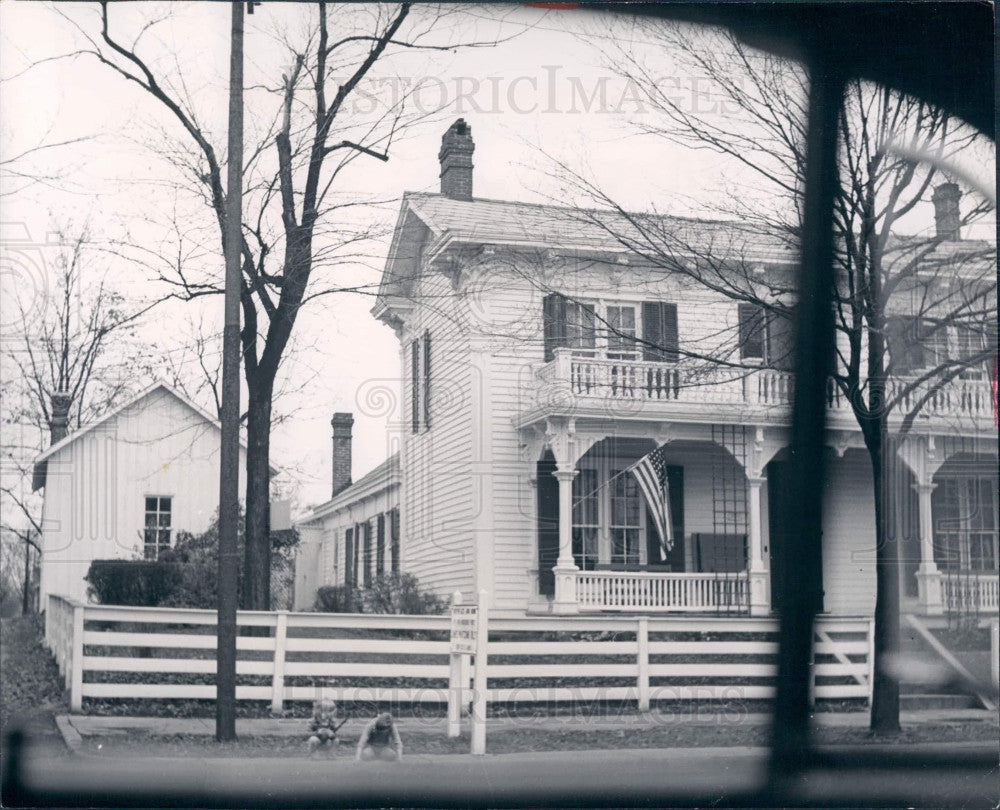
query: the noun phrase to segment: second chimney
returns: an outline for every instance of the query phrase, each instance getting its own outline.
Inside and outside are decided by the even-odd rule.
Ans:
[[[451,125],[442,138],[442,143],[439,153],[441,194],[456,200],[472,201],[473,162],[472,157],[475,147],[471,134],[471,128],[461,117]]]
[[[961,239],[961,221],[959,201],[962,195],[959,185],[949,182],[936,186],[932,198],[935,208],[936,235],[944,241],[957,241]]]
[[[332,444],[332,491],[331,498],[352,484],[352,430],[354,419],[351,413],[338,412],[333,415],[331,422],[333,431]]]
[[[68,416],[72,403],[71,395],[67,392],[56,392],[51,395],[50,445],[54,445],[68,435]]]

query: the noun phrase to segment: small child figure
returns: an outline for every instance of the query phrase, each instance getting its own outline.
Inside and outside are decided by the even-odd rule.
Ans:
[[[377,760],[394,761],[401,760],[403,755],[401,739],[392,717],[389,713],[382,713],[367,724],[359,739],[356,754],[356,760]]]
[[[335,702],[331,699],[321,699],[314,702],[313,713],[310,724],[311,735],[308,741],[309,753],[313,754],[317,749],[330,743],[337,744],[336,732],[338,728],[336,721],[337,707]]]

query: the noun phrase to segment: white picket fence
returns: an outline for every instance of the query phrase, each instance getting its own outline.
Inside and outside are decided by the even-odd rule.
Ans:
[[[777,622],[773,619],[741,617],[585,617],[489,618],[487,701],[495,706],[562,702],[633,701],[643,710],[655,701],[716,700],[731,702],[771,698],[774,691]],[[449,617],[240,611],[238,626],[268,628],[268,636],[238,636],[237,679],[252,676],[260,683],[237,683],[237,701],[269,701],[273,712],[280,712],[287,701],[312,701],[320,694],[339,700],[398,704],[445,704],[456,694],[454,678],[449,682]],[[81,711],[83,698],[215,699],[215,611],[85,605],[50,595],[44,636],[65,678],[73,711]],[[869,698],[872,683],[872,620],[867,617],[823,617],[817,621],[812,682],[814,698]],[[386,631],[411,635],[435,631],[441,639],[335,637],[344,633],[386,635]],[[464,702],[471,696],[472,663],[459,674],[457,695]],[[102,673],[130,673],[129,683],[101,681]],[[539,640],[539,634],[558,635],[557,640]],[[179,679],[200,679],[203,683],[175,683]],[[398,687],[399,680],[414,682],[410,687]],[[555,682],[573,678],[573,685]]]

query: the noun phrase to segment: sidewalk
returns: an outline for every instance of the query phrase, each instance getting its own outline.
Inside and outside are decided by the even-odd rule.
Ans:
[[[653,712],[612,718],[565,716],[489,718],[486,726],[491,733],[514,729],[529,729],[547,731],[585,730],[590,731],[609,731],[671,725],[728,726],[767,725],[770,721],[770,715],[730,713],[696,715]],[[194,735],[214,735],[215,718],[124,717],[110,716],[62,715],[55,720],[68,746],[75,749],[85,737],[113,737],[139,731],[155,736]],[[928,724],[943,725],[977,722],[998,724],[997,713],[979,709],[930,709],[901,712],[901,720],[904,725]],[[236,720],[237,734],[264,737],[301,737],[307,729],[308,718],[249,718]],[[447,721],[444,717],[403,718],[396,721],[402,734],[446,735]],[[821,713],[812,716],[816,726],[864,728],[870,720],[867,712]],[[358,737],[368,718],[351,718],[343,726],[344,737]],[[463,727],[467,727],[468,720],[463,717]]]

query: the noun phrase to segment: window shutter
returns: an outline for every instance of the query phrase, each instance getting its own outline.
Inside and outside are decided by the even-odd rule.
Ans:
[[[400,569],[400,516],[398,507],[394,507],[390,512],[390,537],[391,559],[391,572],[398,573]]]
[[[643,360],[674,363],[679,359],[677,308],[676,303],[648,301],[642,304],[643,333],[642,338],[645,344],[643,350]]]
[[[760,306],[748,303],[738,303],[740,360],[756,359],[763,362],[765,358],[765,347],[766,339],[764,313]]]
[[[924,350],[920,340],[918,319],[910,316],[898,316],[886,318],[886,341],[892,365],[893,374],[897,376],[904,376],[923,368],[925,364]]]
[[[663,323],[662,310],[659,302],[651,302],[642,303],[643,341],[643,360],[663,362],[665,355],[663,348]]]
[[[423,402],[424,428],[430,428],[431,424],[431,340],[430,333],[425,331],[423,341],[423,382],[424,386],[423,395]]]
[[[356,564],[354,536],[354,531],[352,527],[345,530],[345,585],[349,587],[354,587],[356,580]]]
[[[767,353],[766,362],[772,368],[783,371],[793,371],[795,358],[794,325],[789,317],[784,317],[774,312],[769,312],[766,319],[766,339]]]
[[[380,576],[384,573],[385,569],[385,513],[380,513],[377,517],[376,557],[376,575]]]
[[[419,342],[415,340],[411,342],[411,427],[413,433],[418,433],[420,428],[420,385],[419,364],[420,360],[419,353]]]
[[[562,295],[554,293],[543,298],[543,324],[544,358],[546,362],[553,360],[555,349],[566,346],[566,300]]]

